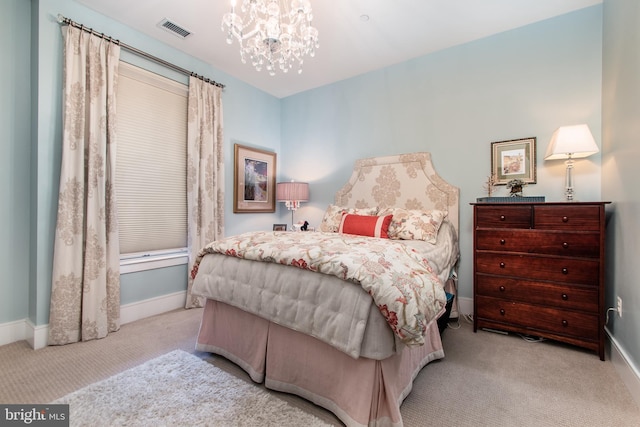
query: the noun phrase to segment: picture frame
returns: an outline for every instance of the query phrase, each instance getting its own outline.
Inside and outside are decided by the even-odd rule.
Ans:
[[[275,213],[276,201],[276,169],[277,153],[235,143],[234,148],[234,196],[233,213]]]
[[[514,179],[520,179],[529,184],[535,184],[537,179],[536,162],[536,137],[529,137],[520,139],[492,142],[491,145],[491,172],[495,179],[494,185],[505,185],[510,181]]]
[[[273,231],[287,231],[287,224],[273,224]]]

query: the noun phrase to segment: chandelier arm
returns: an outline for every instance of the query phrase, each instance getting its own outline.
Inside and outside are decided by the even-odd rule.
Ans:
[[[250,31],[246,33],[242,33],[238,36],[238,40],[247,40],[253,37],[260,32],[259,27],[258,29],[257,26]]]
[[[234,26],[228,29],[229,33],[234,36],[238,41],[242,40],[242,33],[240,29],[240,31]]]
[[[223,18],[222,29],[227,31],[227,42],[231,45],[233,36],[239,41],[241,58],[244,64],[245,56],[249,56],[253,66],[260,71],[265,64],[270,74],[274,76],[276,67],[286,73],[297,62],[299,74],[302,70],[303,60],[304,55],[315,56],[314,46],[319,47],[317,29],[311,26],[312,12],[308,1],[300,2],[295,7],[286,1],[278,0],[242,0],[240,8],[242,13],[236,14],[233,1],[231,12]],[[242,41],[247,41],[246,46]]]

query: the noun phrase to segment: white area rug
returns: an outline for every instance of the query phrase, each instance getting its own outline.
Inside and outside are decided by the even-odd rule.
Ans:
[[[202,360],[179,349],[104,380],[90,385],[53,402],[70,404],[70,426],[264,426],[274,426],[307,427],[328,425],[315,416],[306,413],[258,387],[237,378]]]

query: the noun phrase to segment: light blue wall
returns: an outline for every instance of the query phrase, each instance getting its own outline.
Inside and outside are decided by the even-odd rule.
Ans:
[[[640,139],[640,3],[635,0],[604,0],[603,111],[603,197],[614,202],[612,217],[609,224],[609,238],[608,247],[610,258],[608,278],[607,306],[614,306],[616,296],[622,297],[623,318],[612,316],[612,321],[608,328],[636,370],[640,369],[640,342],[638,338],[640,327],[640,264],[637,257],[640,252]]]
[[[558,126],[581,123],[588,123],[599,145],[600,141],[601,98],[602,6],[596,6],[442,51],[357,77],[286,98],[282,102],[283,167],[288,178],[310,182],[311,199],[295,215],[318,225],[326,207],[350,175],[354,160],[358,158],[421,151],[430,151],[438,173],[447,181],[461,188],[461,256],[460,293],[462,297],[472,298],[472,220],[470,202],[483,195],[483,183],[490,172],[490,142],[537,136],[537,184],[525,187],[525,195],[545,195],[548,201],[563,200],[565,165],[561,162],[544,163],[543,157],[552,133]],[[601,200],[600,154],[578,162],[574,170],[579,200]]]
[[[296,213],[296,219],[307,219],[316,226],[335,192],[346,182],[356,158],[416,151],[431,151],[439,174],[461,188],[461,296],[471,298],[471,222],[469,202],[482,195],[482,183],[490,172],[490,142],[534,136],[538,138],[538,184],[525,189],[528,195],[546,195],[548,200],[561,200],[564,169],[562,162],[547,164],[541,159],[555,127],[586,121],[600,144],[602,8],[597,6],[453,48],[281,100],[272,97],[197,60],[92,11],[71,0],[33,0],[31,22],[22,0],[0,2],[0,15],[5,23],[22,29],[32,40],[31,117],[10,118],[13,109],[29,110],[19,100],[0,103],[1,120],[13,123],[11,130],[24,140],[31,138],[31,160],[16,139],[9,140],[10,157],[25,167],[11,169],[11,179],[22,181],[14,186],[0,183],[2,201],[17,197],[22,207],[0,213],[0,231],[10,236],[31,235],[16,246],[2,246],[2,260],[8,267],[21,266],[28,274],[13,273],[2,264],[0,290],[0,301],[14,301],[9,312],[2,307],[0,322],[23,319],[26,315],[37,325],[48,323],[52,253],[60,161],[62,36],[55,18],[59,13],[199,74],[210,76],[227,85],[224,93],[226,206],[225,215],[226,235],[271,227],[272,222],[289,222],[289,213],[279,205],[276,214],[232,214],[233,142],[277,151],[279,178],[310,181],[312,200]],[[180,266],[163,275],[137,273],[123,276],[123,303],[133,302],[183,288],[171,278],[183,275]],[[600,200],[600,155],[596,155],[575,166],[578,197],[583,200]],[[3,91],[7,80],[20,81],[20,70],[29,68],[26,42],[0,40],[24,65],[2,68]],[[149,286],[159,289],[154,296]],[[28,212],[16,219],[16,212]]]
[[[30,59],[30,3],[23,0],[3,0],[0,6],[0,48],[3,58],[0,62],[0,310],[0,323],[26,318],[28,313],[29,245],[29,204],[30,121],[30,88],[29,81]]]
[[[129,273],[121,275],[121,303],[122,305],[145,300],[186,290],[187,265],[180,265],[178,266],[161,268],[140,272]]]
[[[37,326],[48,322],[59,171],[61,154],[61,114],[62,42],[61,29],[55,18],[60,14],[198,74],[210,77],[227,85],[223,95],[225,126],[225,178],[230,189],[233,182],[233,140],[276,152],[280,151],[280,101],[210,66],[103,16],[71,0],[33,0],[29,17],[29,1],[20,0],[0,3],[0,14],[7,28],[16,28],[11,36],[23,35],[25,41],[12,41],[12,37],[3,37],[2,46],[17,58],[18,63],[2,69],[3,87],[12,88],[16,81],[29,88],[22,73],[31,66],[31,105],[24,106],[20,100],[3,102],[0,112],[3,121],[14,121],[12,111],[21,108],[23,113],[8,130],[7,162],[18,163],[9,169],[12,182],[22,180],[15,185],[2,183],[2,200],[15,201],[19,204],[6,213],[3,208],[0,229],[14,246],[5,245],[3,238],[0,292],[0,301],[11,303],[11,308],[1,312],[0,322],[28,318]],[[166,268],[160,276],[155,272],[123,275],[122,304],[186,289],[186,267]],[[265,226],[279,221],[278,214],[236,216],[232,212],[232,191],[225,194],[227,234]],[[123,58],[141,64],[145,62],[123,53]],[[31,35],[31,64],[29,64],[29,35]],[[166,75],[185,80],[171,72],[161,72]],[[158,66],[145,64],[158,72]],[[15,266],[28,274],[17,273]],[[19,240],[18,234],[28,240]]]

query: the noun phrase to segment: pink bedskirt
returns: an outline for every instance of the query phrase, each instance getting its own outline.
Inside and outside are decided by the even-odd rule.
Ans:
[[[296,394],[332,412],[348,426],[403,426],[399,406],[411,390],[413,381],[420,369],[430,362],[445,357],[436,321],[432,322],[429,328],[425,345],[420,347],[406,347],[402,352],[383,360],[362,358],[355,359],[312,337],[278,325],[226,304],[211,300],[207,300],[195,349],[222,355],[237,364],[247,372],[253,380],[260,383],[264,381],[266,387],[274,390]]]

